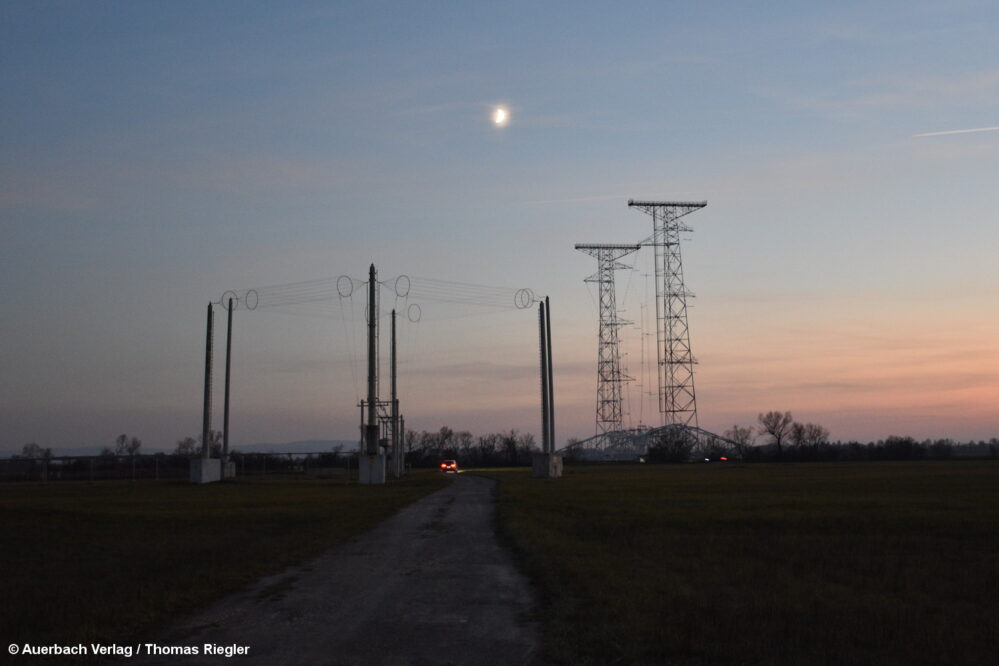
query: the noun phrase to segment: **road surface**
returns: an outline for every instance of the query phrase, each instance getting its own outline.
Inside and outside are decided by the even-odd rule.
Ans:
[[[526,579],[516,570],[510,556],[498,543],[494,529],[493,480],[462,474],[447,487],[407,507],[375,529],[304,564],[268,578],[180,623],[156,645],[198,647],[198,657],[150,656],[144,646],[141,664],[340,664],[417,665],[446,664],[475,665],[535,663],[537,656],[537,627],[531,619],[534,597]],[[204,645],[248,647],[248,654],[229,657],[204,655]]]

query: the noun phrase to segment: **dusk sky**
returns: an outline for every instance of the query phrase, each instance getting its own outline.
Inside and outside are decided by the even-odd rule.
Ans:
[[[26,441],[57,448],[109,445],[121,431],[142,438],[145,449],[172,449],[177,438],[200,433],[205,307],[225,291],[347,275],[363,281],[373,261],[386,282],[400,275],[517,289],[525,286],[552,299],[557,438],[589,436],[594,430],[597,322],[595,293],[582,282],[597,266],[574,243],[636,243],[651,234],[651,218],[627,207],[627,199],[706,200],[682,249],[686,284],[695,294],[689,316],[700,425],[717,433],[774,408],[828,427],[834,439],[879,439],[891,434],[978,440],[999,436],[999,265],[999,6],[992,2],[553,2],[493,3],[17,2],[0,0],[0,451],[17,452]],[[364,396],[363,302],[359,293],[314,309],[237,311],[234,328],[232,442],[245,443],[358,438],[358,399]],[[409,428],[540,431],[536,311],[422,302],[423,319],[400,324],[400,398]],[[660,424],[656,407],[642,398],[641,323],[653,311],[650,248],[645,248],[617,276],[621,316],[637,323],[622,330],[626,370],[633,378],[628,423]],[[217,311],[215,425],[221,425],[224,312]],[[490,115],[499,104],[510,110],[509,124],[497,128]],[[383,307],[412,304],[383,290]]]

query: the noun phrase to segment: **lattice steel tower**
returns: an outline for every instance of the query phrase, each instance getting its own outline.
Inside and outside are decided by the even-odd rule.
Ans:
[[[641,245],[607,244],[577,244],[574,248],[596,258],[598,262],[598,271],[584,280],[598,285],[599,297],[599,316],[597,382],[596,428],[597,435],[620,430],[622,423],[622,400],[621,383],[629,379],[620,371],[620,361],[618,327],[625,323],[618,318],[614,281],[614,271],[629,266],[619,263],[619,259],[640,249]]]
[[[687,316],[687,297],[694,297],[684,286],[680,244],[680,233],[692,231],[681,219],[690,213],[706,206],[707,202],[658,202],[629,200],[628,206],[639,208],[653,217],[654,234],[641,244],[653,246],[655,255],[657,326],[657,353],[659,368],[659,406],[665,425],[698,426],[693,367],[697,360],[692,356]]]

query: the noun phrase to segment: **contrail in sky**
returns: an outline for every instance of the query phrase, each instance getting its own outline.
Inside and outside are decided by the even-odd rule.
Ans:
[[[999,130],[999,126],[994,126],[988,127],[967,129],[951,130],[915,134],[914,137],[923,137],[947,135],[982,132],[995,131]]]

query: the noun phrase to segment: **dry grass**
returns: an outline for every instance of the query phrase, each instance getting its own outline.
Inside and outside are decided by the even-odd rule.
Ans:
[[[994,664],[999,646],[999,464],[991,462],[900,463],[666,466],[569,468],[561,480],[533,480],[524,471],[490,474],[500,479],[500,526],[543,592],[544,655],[555,663],[812,664]]]
[[[0,485],[0,529],[4,535],[0,558],[0,634],[6,642],[75,644],[93,641],[128,643],[131,638],[151,640],[168,620],[199,607],[240,586],[304,560],[373,527],[405,505],[447,483],[434,473],[413,473],[404,480],[377,487],[298,479],[237,482],[199,486],[178,483],[118,482]]]

